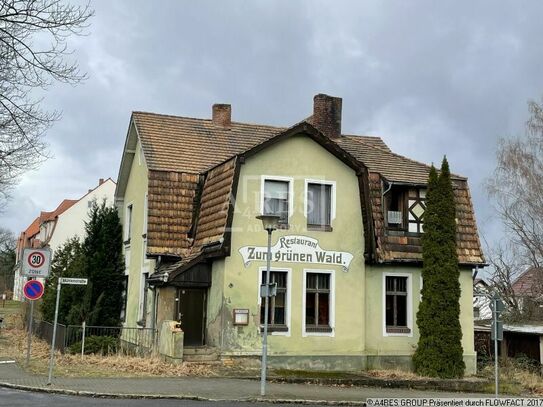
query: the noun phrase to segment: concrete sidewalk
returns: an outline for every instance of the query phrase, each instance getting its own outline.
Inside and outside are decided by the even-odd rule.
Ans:
[[[261,398],[259,394],[260,381],[243,379],[190,377],[184,378],[68,378],[62,377],[54,378],[51,386],[46,385],[47,377],[28,374],[15,364],[0,364],[0,386],[29,390],[81,395],[135,398],[167,398],[238,401],[261,401],[292,402],[319,404],[362,404],[367,398],[378,397],[481,397],[489,396],[480,393],[475,394],[381,388],[328,386],[309,384],[267,383],[267,397]]]

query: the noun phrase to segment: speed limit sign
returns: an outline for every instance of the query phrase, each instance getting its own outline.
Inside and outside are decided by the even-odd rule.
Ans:
[[[34,277],[46,277],[49,275],[50,265],[50,257],[51,257],[49,249],[34,249],[28,248],[24,249],[22,262],[22,268],[21,273],[23,276]]]

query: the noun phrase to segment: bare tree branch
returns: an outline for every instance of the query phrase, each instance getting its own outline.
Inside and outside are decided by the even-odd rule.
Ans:
[[[533,317],[533,311],[526,315],[525,298],[519,299],[512,287],[514,281],[525,271],[532,267],[536,268],[538,278],[534,278],[534,287],[533,300],[541,297],[543,287],[539,282],[543,282],[543,205],[543,103],[529,101],[530,117],[528,121],[526,134],[522,137],[500,141],[497,157],[497,166],[492,177],[487,182],[487,191],[507,232],[507,240],[505,244],[499,245],[490,251],[490,261],[494,269],[492,280],[494,287],[500,292],[512,311],[514,319],[525,319]]]
[[[11,188],[16,184],[23,173],[36,167],[50,156],[44,138],[45,133],[60,116],[60,112],[43,110],[43,102],[36,90],[45,90],[55,82],[67,83],[74,85],[86,79],[86,75],[80,72],[77,62],[70,57],[71,53],[66,40],[72,35],[83,35],[93,14],[89,6],[75,6],[60,0],[0,0],[0,207],[8,196]]]

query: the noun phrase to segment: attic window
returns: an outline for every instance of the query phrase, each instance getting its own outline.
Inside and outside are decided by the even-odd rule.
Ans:
[[[384,198],[386,226],[388,230],[394,230],[420,234],[423,233],[423,226],[424,214],[426,207],[426,189],[422,188],[409,188],[402,186],[393,185],[391,189],[386,194]]]
[[[408,232],[415,233],[423,233],[423,220],[424,214],[426,207],[426,189],[410,189],[408,195]]]

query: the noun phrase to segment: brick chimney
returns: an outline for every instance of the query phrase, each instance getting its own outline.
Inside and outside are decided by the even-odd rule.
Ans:
[[[212,108],[212,122],[214,125],[226,128],[231,128],[231,104],[214,104]]]
[[[102,178],[99,179],[99,185],[98,183],[99,186],[103,184],[104,183],[104,179]]]
[[[317,94],[314,98],[313,114],[311,122],[317,128],[325,135],[331,138],[337,138],[341,136],[342,104],[342,98],[334,97],[324,94]]]

